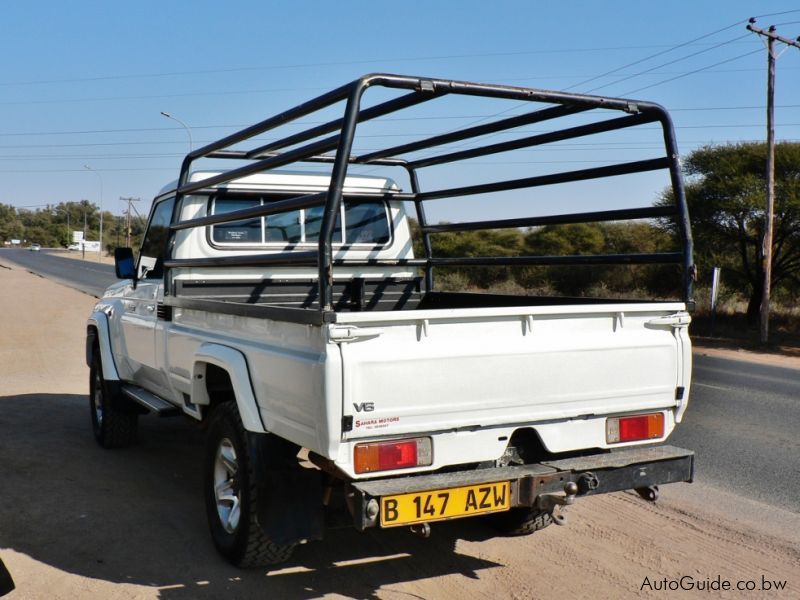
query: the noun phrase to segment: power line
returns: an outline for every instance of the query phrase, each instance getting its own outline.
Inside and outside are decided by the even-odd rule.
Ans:
[[[656,53],[612,70],[606,72],[600,75],[591,78],[567,88],[567,90],[582,86],[593,81],[618,72],[622,70],[648,61],[683,47],[689,46],[694,42],[704,39],[740,25],[743,21],[737,21],[736,23],[711,32],[689,41],[672,47],[664,51]]]
[[[85,154],[63,155],[34,154],[6,155],[0,154],[0,160],[16,160],[93,159],[117,159],[162,158],[183,157],[186,153],[167,153],[112,154],[84,155]],[[0,149],[59,148],[136,145],[156,145],[160,144],[179,145],[186,143],[182,141],[144,141],[140,142],[112,142],[100,144],[54,144],[7,146],[0,146]],[[764,124],[752,123],[732,123],[724,124],[684,125],[675,126],[675,129],[725,129],[760,128]],[[409,132],[400,134],[378,134],[361,136],[365,138],[419,137],[432,134],[428,132]],[[521,134],[542,133],[547,130],[518,130],[498,133],[498,135],[514,135]],[[800,123],[779,123],[779,127],[799,127]],[[639,131],[661,131],[656,127],[640,127]],[[197,140],[198,144],[208,144],[214,140]],[[720,108],[703,110],[723,110]],[[375,148],[368,151],[379,150]]]
[[[591,93],[604,88],[650,73],[657,69],[677,63],[724,46],[749,36],[745,34],[721,43],[713,47],[674,59],[665,63],[660,64],[655,67],[633,74],[617,80],[591,89],[584,93]]]
[[[758,49],[735,57],[718,62],[708,66],[693,70],[683,74],[645,86],[625,92],[621,95],[625,96],[658,86],[692,75],[702,72],[710,68],[731,62],[754,54],[760,52],[760,49]]]
[[[544,49],[487,53],[473,53],[411,57],[389,57],[370,59],[334,61],[277,65],[268,65],[185,71],[179,71],[87,77],[63,78],[59,79],[0,82],[0,87],[25,86],[64,83],[83,83],[104,81],[214,74],[276,70],[341,66],[407,61],[412,62],[435,60],[450,60],[464,58],[477,58],[553,54],[630,50],[664,47],[666,45],[631,45],[623,46]]]
[[[7,100],[0,103],[7,106],[37,104],[59,104],[137,100],[168,99],[194,97],[232,96],[241,95],[266,94],[301,91],[316,92],[330,89],[333,85],[324,86],[289,88],[271,88],[219,91],[204,91],[161,94],[107,96],[93,96],[76,98]],[[541,75],[534,77],[501,78],[494,81],[499,82],[517,82],[585,78],[585,75]],[[675,72],[666,72],[662,73],[652,70],[639,73],[621,73],[626,79],[638,76],[644,73],[656,75],[666,75],[679,74]],[[567,87],[565,91],[569,90],[589,82],[619,71],[613,70]],[[758,69],[741,69],[718,72],[734,72],[754,71]],[[627,67],[648,60],[652,57],[648,57],[627,65]]]
[[[651,55],[598,75],[567,88],[569,90],[586,84],[601,78],[618,72],[624,69],[653,59],[683,47],[695,45],[699,41],[741,25],[746,20],[738,20],[736,22],[683,43],[673,46],[666,50]],[[774,16],[800,12],[800,8],[795,10],[785,11],[781,13],[773,13],[760,16]]]

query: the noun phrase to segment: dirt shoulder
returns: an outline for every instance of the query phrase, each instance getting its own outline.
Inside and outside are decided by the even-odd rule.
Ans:
[[[693,351],[704,356],[717,356],[721,358],[729,358],[733,360],[739,360],[777,367],[783,367],[787,369],[800,369],[800,354],[796,353],[794,348],[788,349],[785,353],[771,352],[757,352],[753,350],[747,350],[743,348],[738,348],[712,345],[702,340],[692,339]]]
[[[779,351],[763,352],[737,347],[731,342],[720,342],[699,338],[692,338],[693,352],[707,356],[712,356],[787,368],[800,369],[800,349],[794,348],[786,348]]]
[[[91,437],[87,392],[88,370],[84,363],[85,320],[95,299],[13,267],[0,267],[0,479],[0,552],[18,586],[8,599],[171,599],[272,597],[290,599],[333,598],[637,598],[666,581],[668,586],[684,577],[683,586],[717,580],[763,587],[764,582],[787,581],[786,591],[771,591],[683,592],[682,598],[796,598],[800,593],[800,515],[717,491],[703,482],[665,486],[658,504],[649,504],[630,492],[583,499],[568,511],[570,523],[565,527],[552,526],[529,537],[497,538],[480,518],[434,525],[431,539],[421,540],[400,529],[361,534],[351,529],[331,531],[325,540],[299,547],[292,562],[275,569],[237,570],[224,563],[212,548],[206,528],[200,462],[203,450],[203,431],[188,420],[143,418],[140,442],[136,447],[119,451],[101,451]]]

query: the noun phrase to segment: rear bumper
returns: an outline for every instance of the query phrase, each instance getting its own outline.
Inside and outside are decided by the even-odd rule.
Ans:
[[[694,468],[694,452],[670,446],[629,448],[572,458],[548,461],[529,465],[483,469],[443,474],[435,474],[355,482],[351,484],[354,494],[354,517],[356,527],[360,530],[377,526],[380,522],[379,508],[381,497],[506,481],[510,482],[511,495],[510,502],[511,507],[542,505],[547,496],[569,496],[572,490],[575,498],[631,489],[641,489],[669,483],[692,481]]]

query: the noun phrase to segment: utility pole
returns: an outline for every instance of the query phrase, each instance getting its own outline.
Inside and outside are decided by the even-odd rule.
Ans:
[[[83,231],[82,254],[82,259],[85,259],[86,246],[87,234],[87,217],[86,206],[84,206],[84,222]]]
[[[762,299],[760,310],[760,343],[767,343],[769,334],[770,295],[772,260],[772,246],[774,222],[775,174],[774,94],[775,90],[775,65],[777,57],[775,51],[775,43],[779,42],[800,49],[800,36],[795,41],[778,35],[774,25],[765,30],[755,26],[756,18],[750,18],[747,30],[767,39],[768,62],[767,109],[767,122],[766,203],[765,229],[762,250],[764,273]]]
[[[126,230],[126,247],[131,247],[131,222],[132,214],[131,216],[132,203],[140,201],[140,198],[134,197],[120,197],[120,200],[127,203],[125,228]]]

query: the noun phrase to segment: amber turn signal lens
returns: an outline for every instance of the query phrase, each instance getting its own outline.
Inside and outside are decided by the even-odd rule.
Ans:
[[[621,417],[608,418],[606,424],[606,435],[607,443],[619,443],[662,438],[664,434],[664,414],[660,412],[650,414]]]

